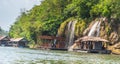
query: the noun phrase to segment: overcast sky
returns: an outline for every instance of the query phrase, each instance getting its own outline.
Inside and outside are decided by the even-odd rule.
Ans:
[[[15,21],[16,18],[20,15],[21,9],[24,9],[29,10],[35,5],[39,5],[41,0],[0,0],[0,25],[2,28],[3,29],[8,31],[10,27]]]

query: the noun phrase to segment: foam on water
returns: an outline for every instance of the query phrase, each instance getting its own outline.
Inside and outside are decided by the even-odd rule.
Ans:
[[[120,60],[120,56],[118,55],[110,55],[96,54],[80,53],[74,52],[60,51],[56,51],[40,50],[35,50],[22,48],[6,47],[0,47],[0,64],[40,64],[38,63],[45,64],[82,64],[80,63],[85,64],[94,64],[92,63],[99,64],[118,64],[120,63],[119,58]]]

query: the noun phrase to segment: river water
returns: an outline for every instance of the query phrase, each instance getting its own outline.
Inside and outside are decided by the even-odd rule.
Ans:
[[[75,52],[59,51],[41,50],[36,50],[24,48],[20,48],[8,47],[0,47],[0,64],[120,64],[120,55],[115,55],[109,54],[111,55],[101,54],[95,54],[81,53]]]

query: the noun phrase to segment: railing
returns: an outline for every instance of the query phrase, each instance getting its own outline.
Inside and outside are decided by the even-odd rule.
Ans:
[[[65,38],[61,37],[49,36],[43,35],[45,36],[39,36],[40,40],[41,39],[53,40],[55,39],[58,40],[65,40],[63,39]]]

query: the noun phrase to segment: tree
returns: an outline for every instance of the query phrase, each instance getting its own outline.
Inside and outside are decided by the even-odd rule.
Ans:
[[[120,0],[43,0],[40,5],[34,6],[31,10],[27,11],[23,11],[19,17],[17,18],[15,23],[11,26],[9,34],[12,37],[25,37],[29,40],[37,44],[39,39],[38,36],[43,35],[50,35],[54,36],[56,35],[61,24],[63,24],[63,26],[64,28],[66,24],[65,20],[69,20],[69,18],[74,17],[76,19],[80,19],[76,25],[76,30],[75,34],[76,36],[80,36],[85,28],[87,24],[88,24],[92,21],[90,20],[100,16],[110,18],[115,18],[119,19],[120,17]],[[62,32],[65,29],[61,29]]]

